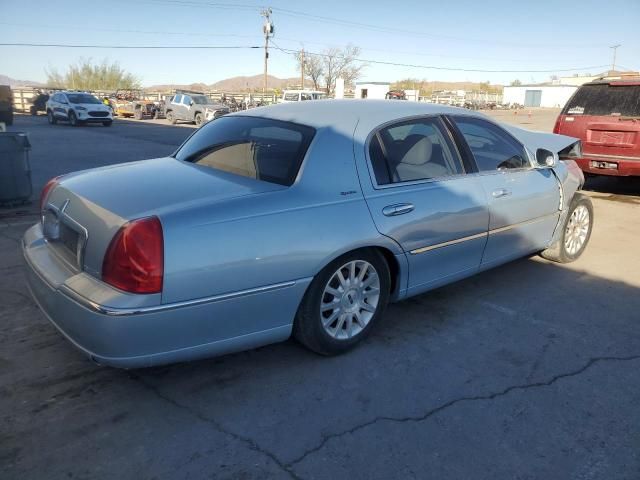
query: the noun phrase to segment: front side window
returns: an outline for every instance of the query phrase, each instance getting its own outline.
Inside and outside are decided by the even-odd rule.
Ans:
[[[448,139],[441,121],[437,118],[429,118],[408,121],[384,128],[375,133],[371,140],[369,148],[369,155],[378,186],[380,185],[437,178],[463,173],[461,163],[452,145]]]
[[[315,132],[313,128],[292,123],[256,117],[234,116],[219,118],[196,131],[174,155],[177,159],[238,175],[287,186],[294,182],[303,159]]]
[[[454,118],[455,123],[466,141],[475,159],[479,172],[527,168],[531,166],[524,148],[504,130],[490,122],[478,118],[458,116]]]
[[[190,106],[191,102],[191,97],[187,95],[184,95],[182,101],[183,104],[187,106]]]

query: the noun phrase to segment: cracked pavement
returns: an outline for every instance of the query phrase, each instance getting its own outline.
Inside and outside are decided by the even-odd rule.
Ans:
[[[4,215],[0,220],[0,479],[176,479],[199,478],[232,479],[325,479],[348,478],[385,479],[640,479],[640,255],[636,249],[640,231],[640,206],[637,195],[615,193],[616,182],[594,191],[596,225],[588,251],[578,262],[562,266],[537,258],[524,259],[389,307],[383,322],[363,346],[348,354],[330,358],[316,356],[292,341],[219,358],[136,371],[117,370],[93,365],[62,338],[31,301],[24,280],[19,240],[32,217]],[[54,129],[61,138],[82,132],[104,149],[104,161],[117,155],[120,124],[108,129]],[[49,159],[35,149],[49,135],[44,118],[17,120],[34,131],[33,171]],[[141,135],[141,150],[151,141],[143,127],[126,132],[128,144],[135,144],[135,134]]]

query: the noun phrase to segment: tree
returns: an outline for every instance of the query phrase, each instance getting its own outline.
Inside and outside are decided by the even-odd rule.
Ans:
[[[51,87],[76,89],[83,90],[106,90],[129,89],[139,88],[140,84],[139,79],[130,73],[123,70],[117,62],[110,63],[105,59],[99,64],[94,64],[91,59],[81,59],[74,65],[70,65],[66,73],[61,74],[55,69],[49,70],[45,70],[47,77],[47,85]]]
[[[321,56],[314,54],[305,54],[304,59],[304,71],[305,77],[308,77],[312,82],[315,90],[320,90],[320,82],[324,74],[324,68],[322,58]],[[300,69],[302,59],[301,53],[298,53],[296,57],[298,64],[298,69]]]
[[[515,79],[509,84],[512,86],[521,86],[522,84],[522,83],[519,79]]]
[[[336,79],[343,78],[346,85],[352,85],[361,74],[366,65],[356,59],[360,53],[360,48],[350,44],[343,49],[334,47],[324,51],[322,55],[323,75],[326,90],[328,94],[332,94],[335,89]]]

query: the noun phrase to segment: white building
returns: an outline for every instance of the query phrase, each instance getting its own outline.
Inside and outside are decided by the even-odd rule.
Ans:
[[[354,98],[359,99],[385,99],[386,94],[390,89],[390,83],[386,82],[355,82],[355,93]]]
[[[503,98],[502,102],[505,104],[512,104],[516,103],[528,107],[544,107],[551,108],[563,107],[570,97],[576,90],[578,86],[572,85],[540,84],[536,85],[505,86],[503,90]]]

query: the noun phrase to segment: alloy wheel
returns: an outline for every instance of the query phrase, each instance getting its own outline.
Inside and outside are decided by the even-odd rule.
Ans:
[[[578,205],[571,214],[565,230],[564,243],[565,249],[569,255],[575,256],[584,245],[589,234],[590,222],[590,216],[589,211],[585,205]]]
[[[330,278],[323,291],[320,307],[320,316],[325,332],[333,338],[339,340],[350,339],[362,332],[373,317],[377,309],[380,297],[380,279],[377,271],[371,264],[363,260],[355,260],[347,263],[338,269]]]

